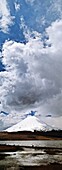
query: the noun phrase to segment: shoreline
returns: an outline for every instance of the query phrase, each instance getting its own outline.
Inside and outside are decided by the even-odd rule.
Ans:
[[[0,152],[14,152],[15,150],[15,152],[19,150],[20,151],[24,151],[24,149],[30,149],[41,150],[45,150],[47,152],[53,153],[52,152],[54,153],[58,151],[59,150],[61,150],[62,152],[62,148],[58,147],[60,148],[56,147],[58,148],[54,147],[48,147],[34,146],[35,145],[29,146],[23,146],[15,145],[11,145],[7,144],[9,145],[4,144],[0,144]]]

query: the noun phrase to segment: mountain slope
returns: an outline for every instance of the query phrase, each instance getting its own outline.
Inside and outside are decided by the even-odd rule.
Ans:
[[[40,131],[41,130],[45,131],[47,129],[46,125],[47,126],[45,123],[41,123],[37,117],[33,116],[29,116],[23,120],[15,125],[14,125],[11,127],[5,130],[6,131],[11,132],[24,131],[32,131],[36,130]]]

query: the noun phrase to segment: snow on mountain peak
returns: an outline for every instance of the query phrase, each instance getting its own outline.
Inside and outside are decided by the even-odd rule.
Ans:
[[[41,123],[37,117],[33,116],[29,116],[23,120],[15,125],[14,125],[11,127],[5,130],[6,131],[11,132],[24,131],[32,131],[33,133],[34,130],[41,131],[39,130],[45,131],[46,129],[46,124],[45,123]]]

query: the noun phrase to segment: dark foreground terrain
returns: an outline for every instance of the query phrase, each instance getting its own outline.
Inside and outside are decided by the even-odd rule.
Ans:
[[[62,165],[54,164],[49,164],[51,165],[43,166],[44,165],[40,166],[29,166],[23,167],[19,170],[23,169],[24,170],[62,170]]]
[[[6,167],[0,166],[0,170],[62,170],[62,165],[54,164],[49,164],[51,165],[43,166],[44,165],[40,166],[25,166],[21,167],[23,166],[16,167],[14,168],[15,167],[10,168],[12,167]]]

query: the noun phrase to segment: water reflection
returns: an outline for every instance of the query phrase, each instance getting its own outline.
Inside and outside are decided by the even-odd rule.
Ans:
[[[15,145],[13,144],[23,146],[23,150],[19,150],[15,152],[1,152],[0,155],[0,169],[3,170],[7,170],[5,169],[2,169],[2,166],[7,168],[7,169],[8,170],[10,169],[8,168],[13,168],[13,170],[14,170],[14,168],[18,170],[19,169],[21,168],[19,167],[28,166],[36,166],[45,165],[56,163],[60,165],[62,164],[62,141],[4,141],[0,141],[0,144],[4,144],[4,143],[8,145],[10,145],[8,144]],[[30,147],[28,146],[33,146],[32,145],[36,147]],[[29,147],[26,147],[27,146]]]
[[[29,141],[0,141],[0,144],[13,145],[26,146],[32,146],[33,145],[39,147],[53,147],[58,148],[56,147],[61,148],[62,148],[62,141],[60,140],[55,141],[57,140],[31,140]]]

